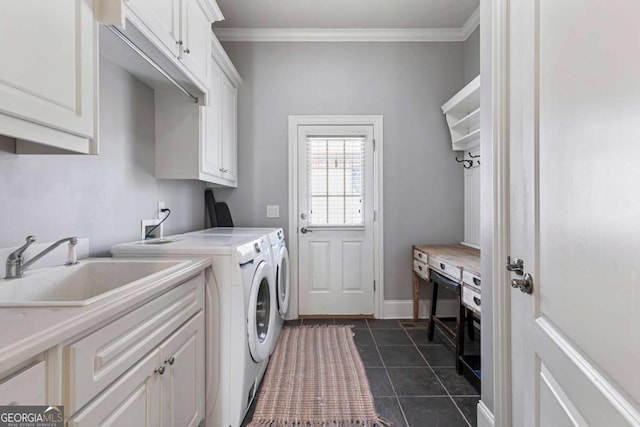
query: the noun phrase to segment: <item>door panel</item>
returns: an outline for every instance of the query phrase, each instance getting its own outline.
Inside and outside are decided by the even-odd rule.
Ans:
[[[222,83],[222,152],[223,178],[234,181],[237,179],[237,90],[223,73],[221,77]]]
[[[531,296],[512,290],[513,425],[640,425],[640,374],[634,367],[640,357],[640,341],[636,326],[640,324],[639,271],[640,263],[640,193],[628,190],[630,183],[640,182],[637,165],[640,113],[640,58],[629,54],[640,38],[640,29],[629,21],[631,16],[640,16],[640,4],[632,0],[617,0],[611,3],[541,0],[535,1],[513,0],[510,12],[510,135],[511,255],[525,260],[525,270],[534,276],[534,291]],[[598,27],[598,32],[577,30]]]
[[[211,43],[212,35],[211,24],[204,9],[199,0],[182,0],[181,22],[182,50],[181,57],[184,63],[203,84],[209,87],[209,74],[211,58]]]
[[[204,109],[206,117],[204,122],[205,142],[202,146],[201,163],[202,172],[218,177],[222,176],[221,150],[222,140],[222,129],[221,125],[222,111],[222,82],[223,76],[222,72],[214,62],[211,72],[211,85],[209,94],[210,100],[209,105],[200,107]]]
[[[301,315],[347,315],[372,314],[374,309],[373,222],[373,128],[369,126],[300,126],[298,136],[299,152],[298,165],[298,223],[300,230],[298,234],[299,284],[299,310]]]

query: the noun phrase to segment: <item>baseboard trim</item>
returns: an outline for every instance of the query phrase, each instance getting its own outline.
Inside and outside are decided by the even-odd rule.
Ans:
[[[477,405],[477,423],[478,427],[495,427],[495,421],[493,413],[487,407],[481,399]]]
[[[382,318],[391,319],[413,319],[413,300],[384,300],[382,314]],[[437,314],[439,316],[456,316],[458,308],[457,300],[453,299],[439,299]],[[422,319],[426,319],[430,313],[431,305],[431,300],[420,300],[419,305],[419,317]]]

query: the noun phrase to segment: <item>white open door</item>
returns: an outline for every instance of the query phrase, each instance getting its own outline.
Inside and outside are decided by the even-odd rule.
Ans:
[[[299,311],[300,315],[369,315],[374,313],[374,208],[373,126],[299,126],[298,131],[298,257]]]
[[[524,289],[526,273],[532,276],[532,294],[511,290],[512,314],[512,426],[640,426],[640,189],[640,25],[640,3],[636,0],[589,1],[577,0],[511,0],[509,7],[509,48],[510,246],[512,270],[518,270],[515,258],[523,259],[522,270],[510,273]]]

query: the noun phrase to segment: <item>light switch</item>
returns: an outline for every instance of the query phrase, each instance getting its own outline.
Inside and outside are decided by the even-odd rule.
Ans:
[[[267,218],[279,218],[279,205],[267,205]]]

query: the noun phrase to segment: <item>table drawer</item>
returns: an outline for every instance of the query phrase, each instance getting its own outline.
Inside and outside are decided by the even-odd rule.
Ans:
[[[429,257],[428,261],[428,265],[436,271],[445,275],[459,282],[462,278],[462,271],[457,267],[446,263],[441,261],[434,257]]]
[[[475,289],[471,287],[464,285],[462,291],[462,302],[464,306],[479,314],[481,313],[481,294]]]
[[[414,259],[419,260],[424,263],[427,263],[428,259],[428,255],[416,249],[413,250],[413,255]]]
[[[467,271],[463,271],[463,283],[467,285],[471,286],[479,290],[481,286],[481,278]]]
[[[413,262],[413,269],[416,274],[426,280],[429,280],[429,276],[428,267],[426,263],[421,262],[418,260],[414,259]]]
[[[72,414],[82,407],[142,358],[146,354],[152,350],[196,313],[204,308],[204,275],[202,274],[161,295],[153,300],[65,348],[64,353],[64,370],[70,381],[63,389],[64,403],[68,414]]]

